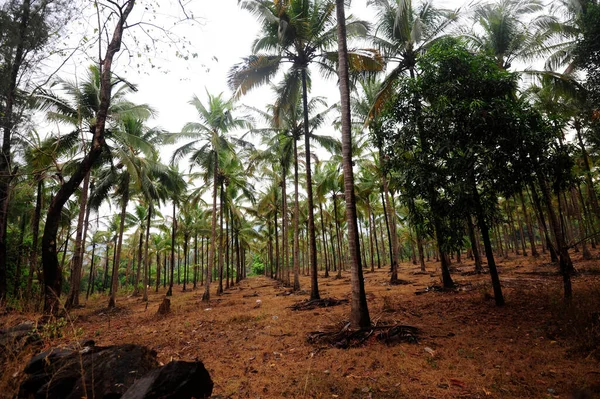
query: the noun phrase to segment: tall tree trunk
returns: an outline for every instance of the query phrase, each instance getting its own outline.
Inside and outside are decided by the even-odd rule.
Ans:
[[[351,288],[352,286],[350,321],[352,328],[369,328],[371,324],[365,293],[359,241],[359,233],[357,223],[356,198],[355,198],[353,173],[350,104],[350,98],[347,51],[344,0],[336,0],[338,41],[338,71],[341,100],[342,128],[342,146],[345,196],[346,202],[346,216],[348,228],[348,240],[351,268]],[[316,269],[312,270],[316,275]]]
[[[17,251],[18,251],[15,269],[15,274],[13,282],[13,297],[17,299],[20,289],[20,283],[21,265],[24,249],[24,238],[26,223],[26,213],[21,216],[21,222],[19,234],[19,243]]]
[[[198,273],[198,235],[196,231],[194,238],[194,256],[193,277],[193,290],[195,290],[197,285]]]
[[[582,155],[584,161],[584,165],[586,182],[588,193],[589,200],[594,214],[593,222],[594,228],[596,225],[595,221],[600,217],[600,208],[593,183],[592,175],[591,170],[589,158],[587,151],[584,144],[581,132],[581,124],[579,120],[575,120],[575,128]]]
[[[114,308],[116,305],[116,294],[118,286],[118,266],[120,262],[121,253],[125,222],[126,217],[127,213],[127,207],[129,199],[129,192],[128,188],[129,184],[129,173],[125,172],[124,181],[124,188],[123,196],[121,200],[121,211],[116,255],[117,273],[113,272],[112,281],[112,288],[110,298],[109,296],[108,308]]]
[[[283,278],[280,266],[279,238],[278,223],[278,213],[275,208],[274,217],[274,224],[275,246],[275,276],[278,281],[283,282]]]
[[[144,253],[144,267],[143,290],[143,301],[146,302],[148,301],[148,291],[149,281],[150,267],[151,259],[149,255],[149,249],[150,229],[152,216],[153,206],[151,202],[148,202],[148,208],[146,226],[145,242]]]
[[[337,195],[334,194],[332,198],[334,207],[334,215],[336,234],[337,242],[338,246],[339,264],[337,270],[337,278],[341,278],[342,267],[343,263],[342,239],[340,229],[338,217],[337,200]]]
[[[19,35],[17,47],[12,60],[6,60],[11,67],[10,72],[4,105],[1,115],[0,124],[3,130],[3,134],[2,147],[0,151],[0,304],[6,300],[7,292],[7,241],[8,209],[10,185],[14,177],[16,170],[11,171],[11,147],[12,131],[14,127],[13,115],[14,111],[13,109],[17,95],[19,75],[19,71],[23,64],[26,51],[25,47],[27,40],[27,33],[29,29],[31,0],[24,0],[22,5],[19,26]],[[60,285],[56,285],[54,292],[57,292],[56,296],[60,295]],[[58,259],[56,263],[58,268]]]
[[[174,274],[175,261],[175,257],[176,243],[175,245],[176,237],[177,224],[176,213],[176,202],[174,197],[173,199],[172,222],[171,246],[171,258],[170,262],[171,270],[170,276],[169,287],[166,296],[172,296],[173,292]]]
[[[323,243],[323,249],[325,261],[325,278],[329,278],[329,265],[327,249],[327,244],[325,231],[324,224],[323,212],[322,201],[319,201],[320,217],[321,227],[321,231]]]
[[[527,226],[528,234],[529,242],[530,240],[531,253],[533,257],[539,257],[539,253],[537,252],[535,240],[535,234],[533,228],[532,222],[528,211],[526,206],[522,190],[519,193],[519,197],[525,219],[525,222]]]
[[[87,201],[89,188],[90,172],[84,177],[80,201],[80,207],[76,229],[75,246],[72,261],[72,265],[70,279],[70,289],[65,304],[67,310],[79,305],[79,300],[81,281],[81,274],[83,249],[84,241],[83,236],[84,224],[87,206]]]
[[[142,265],[143,255],[144,232],[145,231],[141,230],[139,239],[137,255],[137,261],[138,265],[135,278],[134,285],[134,289],[133,296],[140,296],[140,284],[142,277],[142,271],[143,263]]]
[[[546,245],[550,253],[552,262],[558,262],[558,256],[555,244],[553,244],[550,238],[549,231],[545,221],[544,214],[538,194],[534,185],[530,182],[531,196],[537,212],[540,226],[542,227],[544,233],[544,237]]]
[[[320,299],[318,286],[317,263],[316,234],[315,230],[314,215],[313,193],[312,182],[311,160],[310,141],[309,120],[307,84],[306,67],[301,70],[302,85],[303,91],[302,90],[303,112],[304,120],[305,156],[306,180],[307,201],[308,211],[308,223],[309,249],[309,253],[311,272],[311,291],[310,300]]]
[[[560,271],[563,277],[564,297],[566,301],[570,301],[572,297],[571,274],[572,276],[574,270],[571,259],[568,253],[568,248],[566,244],[562,227],[558,217],[554,211],[550,195],[550,192],[545,180],[541,175],[538,175],[538,181],[542,193],[542,197],[547,209],[551,228],[554,236],[554,241],[559,258]],[[560,200],[559,202],[559,213],[560,211]]]
[[[158,292],[161,280],[161,271],[160,258],[160,254],[157,247],[156,252],[156,273],[155,290],[156,294]]]
[[[371,267],[370,268],[371,272],[374,272],[374,259],[375,255],[374,250],[374,239],[373,235],[374,231],[375,231],[374,226],[372,219],[372,212],[371,205],[370,201],[367,201],[367,214],[369,225],[369,230],[370,252],[370,263]],[[376,242],[376,237],[375,240]]]
[[[38,182],[37,186],[36,203],[33,220],[32,221],[32,241],[30,257],[29,273],[27,282],[26,295],[29,300],[34,296],[32,290],[34,273],[39,273],[37,265],[38,263],[39,226],[41,218],[41,212],[43,204],[43,199],[44,181],[42,175],[35,175]]]
[[[477,243],[477,239],[471,216],[469,215],[466,220],[467,225],[469,234],[469,238],[471,242],[471,247],[475,264],[475,273],[481,273],[482,269],[481,257],[479,251]],[[488,234],[489,237],[489,231]]]
[[[473,189],[475,209],[477,214],[477,219],[480,231],[481,231],[485,249],[487,261],[493,288],[495,302],[497,306],[503,306],[505,303],[497,270],[493,253],[489,232],[489,228],[486,221],[486,217],[483,208],[478,190],[474,179],[473,177],[472,188]]]
[[[186,232],[184,235],[183,252],[184,250],[184,272],[183,287],[182,291],[185,292],[186,290],[187,279],[188,273],[188,244],[189,236]]]
[[[584,219],[580,208],[578,202],[577,194],[577,190],[574,186],[571,189],[571,200],[575,213],[577,217],[577,222],[579,233],[579,240],[581,241],[583,258],[584,260],[588,260],[592,259],[592,255],[587,246],[586,232],[585,230]]]
[[[220,184],[220,206],[219,215],[220,219],[219,224],[220,228],[219,237],[219,251],[218,274],[218,282],[217,295],[221,295],[223,292],[223,274],[224,248],[223,225],[223,219],[225,196],[224,185],[222,181]]]
[[[372,223],[373,229],[373,233],[375,245],[376,254],[377,258],[377,268],[380,269],[381,267],[381,259],[379,251],[379,246],[377,234],[377,228],[375,216],[373,212],[371,212]]]
[[[62,272],[58,262],[56,238],[63,206],[75,191],[101,154],[104,146],[104,136],[106,120],[111,99],[111,72],[113,59],[116,53],[120,51],[123,33],[127,19],[135,3],[134,0],[127,0],[123,6],[119,8],[120,14],[113,32],[112,38],[106,49],[105,57],[100,63],[100,98],[92,142],[90,150],[80,163],[70,179],[62,185],[54,197],[48,209],[42,242],[42,261],[45,281],[44,294],[45,299],[44,308],[45,313],[55,313],[59,311],[58,303],[61,289]],[[0,187],[0,198],[4,198],[1,185]],[[0,266],[1,262],[1,237],[0,237]]]
[[[93,289],[94,284],[95,280],[94,259],[96,243],[95,239],[92,243],[92,250],[90,264],[90,270],[88,280],[88,285],[86,295],[86,301],[88,300],[90,293]]]

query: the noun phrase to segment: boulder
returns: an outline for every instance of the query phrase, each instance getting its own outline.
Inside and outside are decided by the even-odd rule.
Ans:
[[[143,346],[128,344],[107,347],[87,346],[80,350],[54,349],[42,353],[33,357],[25,368],[25,372],[30,375],[21,384],[18,397],[23,398],[72,399],[86,397],[92,397],[98,399],[120,398],[133,383],[158,366],[155,352]]]
[[[213,383],[209,374],[202,362],[195,362],[173,361],[158,369],[152,371],[132,385],[125,393],[121,399],[170,399],[207,398],[211,396],[213,388]]]

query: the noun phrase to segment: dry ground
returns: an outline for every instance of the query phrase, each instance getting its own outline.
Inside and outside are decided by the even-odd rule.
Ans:
[[[440,282],[434,262],[426,264],[430,274],[419,274],[418,267],[407,263],[401,265],[400,278],[411,284],[389,286],[387,268],[364,274],[371,319],[376,323],[410,324],[421,329],[419,342],[387,346],[371,339],[362,347],[345,350],[310,345],[306,341],[306,333],[344,322],[349,315],[349,304],[306,311],[292,311],[289,306],[308,297],[307,292],[282,297],[287,288],[265,277],[252,277],[207,304],[200,302],[201,290],[184,292],[175,287],[170,316],[156,317],[156,310],[164,295],[163,289],[151,294],[148,306],[135,297],[118,297],[118,311],[109,314],[104,308],[108,298],[98,296],[72,314],[73,322],[64,328],[64,338],[46,339],[45,346],[65,345],[81,338],[93,338],[98,345],[133,343],[146,345],[156,350],[160,361],[201,359],[215,382],[214,395],[227,398],[571,398],[576,391],[587,389],[589,397],[600,397],[600,355],[598,347],[600,330],[600,307],[600,261],[582,262],[575,253],[576,267],[588,272],[574,278],[575,305],[568,310],[561,304],[561,277],[551,275],[558,267],[532,258],[516,257],[500,262],[501,277],[507,302],[504,308],[495,307],[487,275],[468,275],[473,268],[469,261],[458,265],[453,277],[462,287],[456,292],[429,292],[418,296],[414,292]],[[319,278],[321,297],[349,298],[349,273],[345,272],[342,279]],[[12,313],[0,317],[0,327],[32,316]],[[302,277],[303,289],[309,290],[309,277]],[[17,370],[23,364],[12,364]],[[19,373],[10,378],[19,380]]]

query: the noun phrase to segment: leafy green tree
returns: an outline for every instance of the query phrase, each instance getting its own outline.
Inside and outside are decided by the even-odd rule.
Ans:
[[[24,119],[23,109],[29,106],[25,93],[33,87],[26,87],[29,78],[40,65],[40,61],[47,56],[46,50],[53,42],[51,32],[55,30],[59,33],[62,25],[71,17],[63,1],[9,0],[0,5],[0,51],[0,129],[2,129],[2,141],[0,161],[0,301],[5,301],[7,293],[7,242],[8,206],[10,185],[17,171],[13,162],[12,145],[15,131]],[[61,36],[57,32],[56,37]]]

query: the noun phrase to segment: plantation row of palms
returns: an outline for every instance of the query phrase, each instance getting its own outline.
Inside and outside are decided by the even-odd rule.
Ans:
[[[5,291],[0,294],[16,305],[27,302],[36,307],[51,289],[57,297],[65,292],[64,306],[70,309],[97,292],[109,293],[108,307],[116,306],[119,292],[128,291],[147,299],[150,288],[174,296],[176,283],[182,290],[203,288],[203,300],[210,300],[215,281],[217,296],[251,273],[262,273],[300,291],[300,275],[311,275],[310,299],[319,299],[319,279],[351,271],[389,267],[391,284],[397,283],[399,262],[410,261],[425,270],[425,259],[439,261],[444,287],[452,287],[451,262],[459,262],[466,252],[481,273],[485,255],[499,305],[504,303],[493,256],[507,257],[509,253],[536,256],[548,254],[558,261],[565,281],[565,297],[570,297],[570,277],[574,272],[568,249],[580,250],[589,259],[600,217],[593,164],[596,148],[592,115],[583,98],[574,50],[581,37],[580,17],[593,4],[580,0],[555,2],[549,7],[536,0],[502,0],[453,11],[440,9],[430,2],[414,4],[408,0],[373,0],[368,3],[378,12],[373,25],[352,17],[339,25],[335,2],[322,0],[240,1],[240,6],[258,18],[263,28],[249,55],[231,68],[228,83],[234,95],[194,96],[189,103],[197,112],[197,119],[184,124],[178,133],[151,127],[153,107],[127,100],[135,86],[113,75],[103,140],[92,141],[102,107],[104,70],[93,65],[78,81],[63,80],[35,94],[34,106],[56,129],[43,139],[32,126],[24,126],[11,155],[21,171],[10,183]],[[328,77],[338,74],[338,38],[343,27],[348,40],[358,46],[347,50],[348,81],[352,114],[320,97],[311,97],[312,74]],[[46,239],[59,261],[58,276],[50,276],[40,244],[40,231],[52,238],[47,219],[58,209],[57,240]],[[64,207],[49,206],[98,146],[102,147]],[[265,108],[243,105],[245,93],[270,82],[276,101]],[[337,140],[337,129],[346,117],[352,124],[352,143]],[[514,73],[516,63],[546,63],[539,70]],[[468,94],[468,113],[458,107],[448,114],[448,102],[457,107]],[[169,145],[176,149],[168,159],[160,149]],[[455,80],[472,91],[456,90]],[[461,176],[472,173],[472,180],[461,182]],[[514,134],[503,142],[502,131]],[[346,163],[351,153],[355,165]]]

